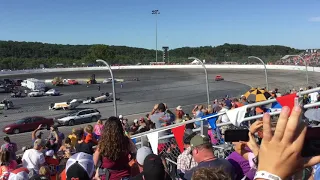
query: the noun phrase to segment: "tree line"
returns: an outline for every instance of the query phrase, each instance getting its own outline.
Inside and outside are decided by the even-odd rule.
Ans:
[[[155,61],[155,50],[141,48],[122,46],[112,46],[100,44],[92,45],[72,45],[52,44],[36,42],[0,41],[0,69],[22,69],[39,68],[41,64],[45,67],[55,67],[60,64],[67,67],[74,66],[96,66],[95,59],[102,59],[107,60],[109,64],[117,65],[131,64],[135,64],[139,63],[144,64],[149,64],[149,62]],[[200,59],[205,59],[207,63],[231,62],[248,62],[247,57],[253,55],[258,56],[268,62],[273,62],[288,54],[296,54],[302,51],[300,50],[283,46],[272,45],[270,46],[250,46],[238,44],[224,44],[216,47],[209,46],[195,47],[185,47],[169,50],[169,59],[170,63],[187,63],[191,61],[186,58],[193,56],[197,57]],[[158,49],[158,61],[162,61],[163,52]]]

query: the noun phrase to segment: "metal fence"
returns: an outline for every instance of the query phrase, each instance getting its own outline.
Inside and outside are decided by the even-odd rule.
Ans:
[[[176,142],[173,134],[164,136],[160,137],[159,136],[159,140],[165,140],[167,141],[161,152],[157,153],[163,157],[161,158],[166,159],[167,167],[171,173],[171,175],[175,173],[177,164],[176,164],[180,151]],[[146,136],[150,133],[167,131],[179,126],[192,123],[199,121],[205,121],[211,118],[223,115],[226,113],[219,113],[214,115],[203,118],[195,119],[179,123],[156,129],[151,132],[150,131],[138,134],[131,137],[132,139],[136,139],[137,143],[136,144],[137,148],[143,146],[150,146],[148,140]],[[214,153],[216,157],[221,158],[225,158],[234,151],[232,143],[225,143],[218,142],[213,145]],[[239,127],[235,126],[230,122],[226,123],[221,123],[217,124],[217,129],[225,126],[229,129],[239,129],[250,128],[244,125],[240,125]],[[248,108],[255,107],[263,105],[266,105],[271,103],[276,102],[276,99],[271,99],[263,102],[259,102],[248,105]],[[320,87],[308,90],[297,93],[297,97],[301,97],[304,95],[314,92],[320,91]],[[246,122],[262,118],[263,114],[253,116],[249,117],[245,117],[243,122]],[[206,134],[208,129],[209,128],[203,127],[192,130],[201,134]],[[320,102],[315,103],[303,105],[304,109],[320,106]],[[272,116],[276,116],[280,114],[280,110],[275,112],[268,113]]]

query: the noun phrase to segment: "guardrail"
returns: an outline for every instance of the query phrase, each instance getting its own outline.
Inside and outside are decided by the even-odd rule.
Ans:
[[[154,130],[141,133],[131,136],[131,139],[135,139],[137,148],[141,146],[148,146],[149,144],[147,137],[148,134],[153,133],[157,133],[169,130],[184,125],[193,123],[199,121],[204,121],[214,117],[216,117],[226,114],[224,113],[218,113],[211,116],[204,118],[199,118],[175,124],[160,128]],[[174,146],[177,146],[177,143],[170,141],[170,139],[175,139],[173,134],[162,136],[157,139],[159,140],[169,140],[165,144],[164,151],[158,154],[165,154],[165,159],[170,163],[174,163],[180,153],[170,150],[170,152],[166,151]],[[213,145],[216,157],[223,158],[227,157],[233,150],[233,146],[229,142],[224,144],[219,144]],[[247,108],[255,107],[272,103],[278,101],[275,99],[271,99],[266,101],[254,103],[247,106]],[[296,93],[297,98],[307,94],[320,91],[320,87]],[[243,127],[233,125],[230,121],[226,123],[220,123],[215,125],[218,127],[227,126],[232,129],[243,128]],[[242,122],[245,122],[253,120],[262,118],[263,114],[253,116],[249,117],[245,117]],[[317,103],[307,104],[302,107],[307,108],[311,108],[315,107],[320,106],[320,102],[315,102]],[[199,132],[203,135],[204,130],[200,128],[192,130],[195,132]],[[272,116],[279,115],[281,111],[274,112],[268,113]]]
[[[100,67],[89,67],[67,68],[56,68],[40,69],[22,70],[12,71],[8,71],[0,72],[0,76],[15,75],[21,74],[38,73],[45,73],[60,72],[85,71],[104,70],[107,68],[102,66]],[[202,68],[201,65],[161,65],[157,66],[149,65],[137,65],[135,66],[112,66],[111,69],[114,70],[138,69],[189,69]],[[206,64],[206,68],[209,69],[227,69],[231,68],[236,69],[264,69],[263,65],[228,65]],[[305,71],[305,66],[281,65],[266,65],[267,69],[272,70],[301,70]],[[314,67],[308,66],[308,71],[320,72],[320,67]]]

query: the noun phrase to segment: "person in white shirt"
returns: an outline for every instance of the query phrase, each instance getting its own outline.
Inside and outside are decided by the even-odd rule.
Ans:
[[[45,158],[43,153],[42,152],[42,151],[45,146],[45,141],[41,139],[36,139],[34,143],[34,147],[25,151],[22,158],[22,166],[30,170],[34,170],[37,174],[38,173],[40,168],[45,162]]]
[[[314,103],[318,101],[318,99],[319,93],[317,92],[312,92],[314,93],[310,93],[308,96],[310,99],[310,103]]]

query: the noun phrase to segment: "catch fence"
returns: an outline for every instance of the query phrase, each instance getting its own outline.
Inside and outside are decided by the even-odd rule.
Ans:
[[[173,134],[162,136],[157,139],[166,141],[165,146],[161,152],[158,152],[166,162],[172,177],[176,175],[177,159],[180,153],[177,143]],[[218,117],[227,113],[219,113],[203,118],[194,119],[160,128],[151,131],[140,133],[136,135],[131,136],[132,139],[135,139],[137,148],[143,146],[147,146],[151,147],[148,140],[147,135],[151,133],[169,131],[176,127],[201,121],[201,122],[206,121],[211,118]],[[213,145],[214,153],[216,157],[221,158],[225,158],[234,151],[232,143],[228,143],[219,141]],[[296,93],[296,96],[299,97],[299,104],[303,106],[304,109],[312,108],[320,106],[320,102],[313,103],[307,104],[302,104],[302,98],[303,96],[313,92],[320,92],[320,87],[316,88]],[[250,128],[242,123],[239,127],[234,125],[230,122],[226,123],[222,123],[216,124],[217,128],[226,127],[229,129],[239,129]],[[246,109],[251,108],[269,104],[278,101],[275,99],[271,99],[266,101],[253,103],[248,105]],[[200,132],[200,134],[208,135],[208,130],[212,130],[202,123],[200,128],[193,129],[194,132]],[[263,114],[253,116],[244,118],[243,122],[247,122],[258,119],[263,118]],[[268,113],[273,117],[279,115],[281,111],[277,111]],[[310,121],[305,121],[310,124],[308,125],[314,126],[308,122]]]

